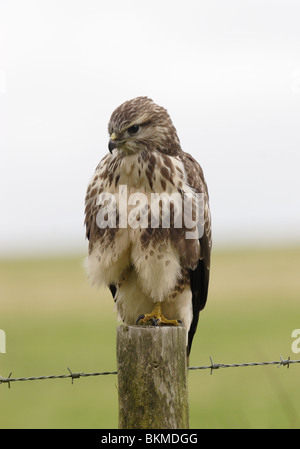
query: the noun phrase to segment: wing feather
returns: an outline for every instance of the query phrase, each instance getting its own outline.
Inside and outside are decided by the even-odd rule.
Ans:
[[[204,193],[204,231],[202,236],[199,240],[200,246],[200,256],[196,268],[189,270],[190,282],[192,297],[193,317],[188,336],[188,354],[189,354],[199,318],[200,311],[204,309],[207,300],[208,292],[210,269],[210,259],[212,242],[211,239],[211,219],[209,205],[209,198],[207,186],[204,177],[202,169],[196,160],[192,156],[187,153],[183,153],[182,159],[186,172],[188,184],[198,193]]]

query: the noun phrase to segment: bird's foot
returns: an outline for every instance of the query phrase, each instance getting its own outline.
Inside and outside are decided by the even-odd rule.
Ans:
[[[161,303],[156,303],[151,313],[147,314],[143,314],[139,316],[136,322],[136,326],[138,324],[146,324],[147,322],[151,322],[155,326],[162,325],[166,325],[177,326],[183,323],[179,320],[170,320],[164,317],[161,310]]]

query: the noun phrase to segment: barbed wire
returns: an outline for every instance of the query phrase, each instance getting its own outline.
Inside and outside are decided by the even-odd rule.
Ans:
[[[195,370],[210,369],[212,375],[213,370],[215,370],[221,368],[231,368],[240,367],[261,366],[274,365],[278,365],[278,367],[283,366],[287,366],[288,369],[291,364],[295,364],[300,363],[300,360],[291,360],[289,356],[287,360],[283,359],[281,355],[280,357],[280,361],[260,362],[241,363],[239,364],[214,364],[212,358],[213,357],[210,357],[211,365],[207,366],[192,367],[188,367],[189,370]]]
[[[10,388],[10,382],[14,382],[33,381],[38,380],[59,379],[70,378],[72,379],[72,385],[74,379],[78,379],[82,377],[88,377],[104,375],[112,375],[112,374],[116,375],[117,371],[96,372],[92,373],[84,373],[82,372],[74,373],[69,369],[71,368],[67,368],[70,374],[54,375],[31,377],[13,378],[11,377],[12,373],[12,371],[7,378],[0,376],[0,384],[5,383],[7,383],[9,388]]]
[[[84,377],[102,376],[113,375],[118,375],[117,371],[111,371],[99,372],[87,373],[81,372],[73,373],[70,368],[68,368],[69,374],[28,377],[15,378],[11,377],[12,373],[11,371],[8,377],[2,377],[0,374],[0,384],[8,384],[9,389],[11,382],[19,382],[40,380],[59,379],[71,378],[73,384],[74,379],[78,379]],[[284,359],[280,355],[280,361],[256,362],[245,363],[223,364],[215,364],[211,356],[210,358],[211,364],[209,365],[188,367],[187,370],[204,370],[209,369],[211,375],[213,372],[213,370],[224,368],[249,367],[258,366],[277,365],[277,367],[285,366],[289,368],[291,364],[299,364],[300,360],[291,360],[289,356],[288,359]]]

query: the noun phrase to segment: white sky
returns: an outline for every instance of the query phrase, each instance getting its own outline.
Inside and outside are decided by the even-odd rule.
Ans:
[[[183,148],[197,158],[204,170],[210,193],[215,247],[232,244],[254,245],[300,243],[300,25],[300,2],[288,0],[210,0],[92,1],[0,0],[0,255],[86,250],[83,222],[84,199],[87,185],[97,164],[107,151],[107,124],[112,111],[124,101],[139,95],[146,95],[167,108],[177,129]]]

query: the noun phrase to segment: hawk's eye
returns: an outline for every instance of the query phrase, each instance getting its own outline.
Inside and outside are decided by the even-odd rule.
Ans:
[[[128,131],[130,134],[134,134],[138,132],[140,127],[138,126],[140,125],[135,125],[131,126],[129,129],[128,127]]]

